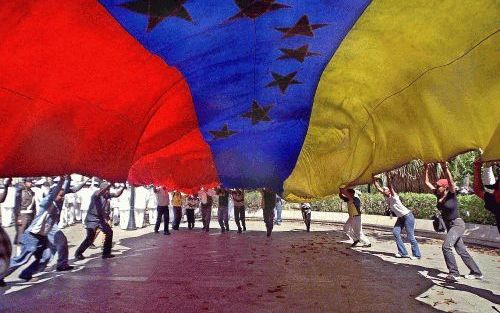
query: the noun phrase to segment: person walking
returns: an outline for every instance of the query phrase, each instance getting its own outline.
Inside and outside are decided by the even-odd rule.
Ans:
[[[99,229],[105,234],[102,257],[104,259],[115,257],[111,253],[113,232],[108,223],[109,216],[106,216],[107,208],[109,205],[109,200],[113,197],[119,197],[125,188],[123,185],[116,193],[110,193],[111,184],[106,181],[101,182],[98,190],[92,195],[88,213],[85,220],[85,225],[87,234],[84,240],[77,249],[75,253],[75,258],[78,260],[82,260],[86,258],[82,255],[93,242],[96,236],[96,230]]]
[[[274,210],[275,218],[275,222],[274,220],[275,225],[281,225],[282,221],[282,199],[279,195],[276,195],[276,205]]]
[[[270,237],[273,229],[274,221],[274,209],[276,205],[276,194],[271,190],[267,188],[262,188],[261,192],[262,196],[262,201],[263,217],[266,227],[266,231],[267,237]]]
[[[442,245],[442,249],[446,265],[449,271],[447,278],[452,281],[456,281],[461,278],[453,251],[454,248],[470,271],[470,273],[464,277],[470,279],[482,279],[483,276],[477,264],[467,250],[462,238],[465,231],[465,222],[459,217],[458,202],[455,185],[453,179],[446,162],[440,162],[445,178],[439,180],[434,184],[430,182],[429,177],[430,164],[424,164],[425,174],[425,183],[437,198],[437,208],[440,212],[446,227],[447,231],[446,237]]]
[[[229,231],[228,207],[229,201],[229,193],[227,189],[221,187],[217,189],[218,201],[218,211],[217,211],[219,226],[220,224],[221,232],[224,233],[225,231]]]
[[[169,228],[169,210],[168,205],[169,207],[170,201],[169,194],[166,188],[163,186],[161,187],[155,187],[154,190],[157,200],[157,212],[156,221],[154,229],[154,233],[158,233],[162,219],[163,217],[164,227],[164,235],[170,235]]]
[[[238,233],[242,233],[242,231],[246,231],[245,210],[245,205],[244,190],[240,188],[241,189],[234,189],[231,194],[233,200],[234,206],[234,215],[236,224],[238,229]]]
[[[300,206],[303,219],[304,222],[306,226],[306,231],[309,232],[310,232],[311,216],[312,209],[310,203],[301,203]]]
[[[48,241],[49,242],[48,247],[44,250],[43,255],[39,263],[38,271],[42,271],[47,265],[55,254],[57,253],[58,257],[56,267],[56,271],[68,271],[73,269],[74,267],[69,265],[69,254],[68,241],[66,236],[60,229],[59,227],[61,215],[68,194],[76,195],[76,193],[82,189],[86,182],[86,181],[71,187],[71,176],[69,176],[60,192],[63,197],[53,202],[54,210],[54,218],[56,222],[47,235]]]
[[[215,190],[212,189],[206,190],[203,186],[198,193],[199,199],[200,197],[201,212],[203,225],[203,230],[209,233],[212,210],[213,198],[215,194]]]
[[[416,220],[412,212],[402,204],[398,194],[396,193],[392,183],[392,178],[388,173],[387,178],[387,187],[381,187],[377,179],[373,175],[373,182],[378,191],[384,196],[387,204],[391,211],[396,215],[397,219],[393,229],[393,235],[394,235],[398,252],[394,255],[399,258],[409,257],[414,260],[421,258],[421,253],[414,233]],[[407,237],[410,242],[412,251],[412,256],[409,256],[407,250],[401,237],[401,232],[404,227],[406,229]]]
[[[195,195],[189,195],[187,199],[187,202],[186,213],[188,225],[188,229],[193,229],[195,224],[195,210],[199,205],[199,200],[197,196]]]
[[[174,212],[174,221],[171,229],[178,230],[181,222],[182,216],[182,195],[179,191],[174,191],[172,194],[172,204]]]
[[[31,263],[29,267],[22,272],[19,277],[25,280],[30,280],[33,273],[37,272],[39,268],[39,262],[42,257],[44,251],[49,244],[47,235],[56,222],[57,218],[57,213],[53,202],[62,200],[65,192],[61,192],[64,182],[70,179],[66,175],[65,179],[60,179],[58,183],[52,187],[49,193],[41,202],[36,216],[23,234],[20,242],[21,248],[21,252],[11,260],[9,269],[0,276],[0,285],[5,285],[4,278],[11,274],[17,269],[28,262],[33,255],[35,258],[35,262]]]
[[[343,229],[346,233],[353,241],[350,247],[356,247],[361,242],[363,245],[363,247],[371,247],[371,244],[367,237],[364,234],[362,230],[361,209],[361,202],[360,198],[356,196],[355,190],[351,188],[347,189],[343,188],[340,188],[339,196],[343,201],[347,203],[348,209],[349,218],[344,225]]]
[[[16,189],[15,202],[14,214],[16,235],[15,236],[14,243],[17,247],[18,252],[20,251],[21,239],[24,233],[27,228],[32,222],[36,214],[35,192],[32,189],[32,178],[24,178],[22,183],[18,185]]]

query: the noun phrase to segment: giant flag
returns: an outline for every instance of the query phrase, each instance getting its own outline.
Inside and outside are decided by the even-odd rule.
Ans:
[[[367,182],[372,174],[396,167],[416,158],[431,161],[443,160],[464,151],[481,148],[489,160],[500,158],[498,62],[498,2],[490,0],[444,1],[437,3],[428,1],[362,0],[343,1],[329,0],[140,0],[64,1],[38,0],[0,3],[0,126],[0,176],[27,176],[76,172],[140,184],[154,183],[186,191],[222,184],[228,187],[270,187],[295,201],[323,197],[337,192],[339,186]]]

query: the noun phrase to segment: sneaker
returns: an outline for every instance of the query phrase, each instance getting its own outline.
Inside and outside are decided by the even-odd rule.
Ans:
[[[60,266],[56,268],[56,271],[60,272],[65,271],[69,271],[74,269],[74,266],[66,265],[64,266]]]
[[[359,240],[354,241],[351,245],[351,247],[356,247],[359,242]]]
[[[236,232],[241,234],[242,232],[242,230],[241,229],[237,229],[239,230]]]
[[[102,257],[102,259],[114,258],[116,256],[112,254],[103,254]]]
[[[75,254],[75,259],[79,260],[83,260],[86,258],[81,254]]]
[[[452,274],[448,274],[446,277],[447,280],[454,281],[456,282],[460,280],[462,278],[458,275]]]
[[[472,280],[476,279],[481,280],[485,277],[481,274],[474,274],[473,273],[463,276],[467,279]]]
[[[172,234],[168,231],[163,233],[165,234],[163,235],[168,235]]]
[[[221,233],[225,233],[225,229],[223,228],[221,228]]]
[[[396,253],[395,256],[397,258],[406,258],[409,256],[407,255],[401,255],[400,253]]]
[[[154,233],[157,234],[160,232],[157,230],[155,230]]]
[[[420,257],[410,256],[409,258],[412,260],[419,260],[422,258]]]

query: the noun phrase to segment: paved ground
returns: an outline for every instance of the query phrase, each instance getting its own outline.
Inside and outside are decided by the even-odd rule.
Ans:
[[[248,222],[248,230],[245,234],[230,233],[220,234],[215,227],[208,234],[197,229],[191,231],[183,229],[168,236],[151,234],[151,227],[129,232],[115,229],[115,252],[119,256],[109,260],[99,259],[99,250],[88,250],[86,255],[92,257],[76,263],[79,267],[70,273],[47,272],[26,283],[17,279],[17,272],[6,280],[9,286],[0,291],[0,312],[262,312],[500,312],[500,251],[475,247],[472,252],[485,274],[485,280],[450,283],[444,280],[445,266],[438,241],[420,238],[423,259],[419,261],[393,258],[395,245],[389,232],[367,231],[373,242],[372,248],[350,249],[338,226],[314,225],[311,233],[304,232],[302,223],[288,222],[276,227],[271,239],[265,237],[263,222]],[[71,256],[84,234],[81,224],[64,229],[69,239]],[[459,260],[464,275],[466,270]]]

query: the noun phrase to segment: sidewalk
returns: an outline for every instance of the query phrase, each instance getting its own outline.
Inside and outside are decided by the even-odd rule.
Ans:
[[[467,223],[464,238],[464,242],[474,244],[500,249],[500,235],[496,226]],[[397,218],[386,216],[362,214],[363,227],[368,228],[382,230],[392,230]],[[320,212],[312,211],[312,223],[321,223],[344,224],[348,217],[348,214],[339,212]],[[444,239],[445,234],[435,232],[432,224],[432,220],[417,219],[415,232],[417,236],[439,239]],[[301,210],[282,210],[282,219],[295,221],[302,220]],[[253,213],[247,212],[246,217],[253,219],[262,219],[262,209]]]

